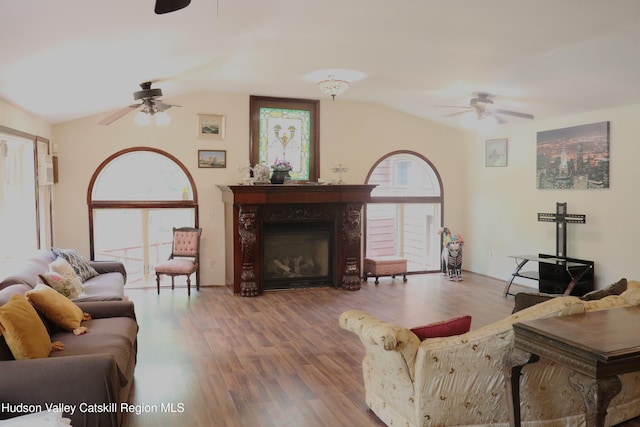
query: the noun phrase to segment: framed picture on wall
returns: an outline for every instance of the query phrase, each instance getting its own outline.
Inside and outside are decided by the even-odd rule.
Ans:
[[[610,122],[607,121],[537,132],[536,147],[536,189],[609,189],[610,151]]]
[[[250,163],[254,165],[263,163],[269,166],[285,162],[289,163],[292,168],[290,175],[293,181],[317,181],[319,174],[319,101],[315,100],[250,96]]]
[[[226,168],[226,150],[198,150],[198,168]]]
[[[508,141],[505,137],[505,139],[493,139],[485,141],[485,167],[506,167],[508,163]]]
[[[223,140],[225,136],[225,115],[198,114],[197,129],[198,138],[202,139],[219,140]]]

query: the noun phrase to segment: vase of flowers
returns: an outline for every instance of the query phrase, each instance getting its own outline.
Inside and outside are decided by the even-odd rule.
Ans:
[[[292,170],[292,165],[287,161],[279,161],[277,158],[276,161],[271,167],[273,171],[270,180],[271,184],[283,184],[287,178],[290,178],[289,172]]]

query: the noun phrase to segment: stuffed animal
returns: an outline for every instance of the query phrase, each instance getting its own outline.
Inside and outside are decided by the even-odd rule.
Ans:
[[[441,258],[441,272],[451,280],[461,281],[462,279],[461,271],[462,259],[462,247],[464,242],[462,236],[459,234],[452,234],[450,230],[446,227],[443,227],[438,230],[438,234],[442,235],[443,247]]]

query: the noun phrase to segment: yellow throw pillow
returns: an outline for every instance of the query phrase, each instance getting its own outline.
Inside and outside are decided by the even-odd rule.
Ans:
[[[43,284],[38,284],[34,289],[25,293],[28,300],[46,317],[60,327],[77,335],[87,332],[87,328],[80,325],[81,321],[88,318],[76,304],[64,296],[48,286]]]
[[[0,308],[0,332],[5,338],[7,344],[13,355],[16,360],[42,358],[48,357],[52,348],[50,338],[44,325],[33,307],[24,296],[16,294],[12,296],[8,302]]]

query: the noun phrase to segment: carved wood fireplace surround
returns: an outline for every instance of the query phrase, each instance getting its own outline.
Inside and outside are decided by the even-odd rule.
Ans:
[[[304,223],[316,223],[331,224],[332,237],[331,281],[334,287],[349,290],[360,290],[361,275],[362,206],[369,200],[371,191],[376,185],[329,185],[291,184],[289,185],[219,186],[225,206],[226,233],[234,237],[226,239],[227,253],[233,253],[233,259],[227,258],[227,283],[233,276],[233,283],[227,285],[233,292],[248,297],[256,296],[264,292],[265,275],[263,246],[264,230],[269,224],[290,224],[292,228]]]

